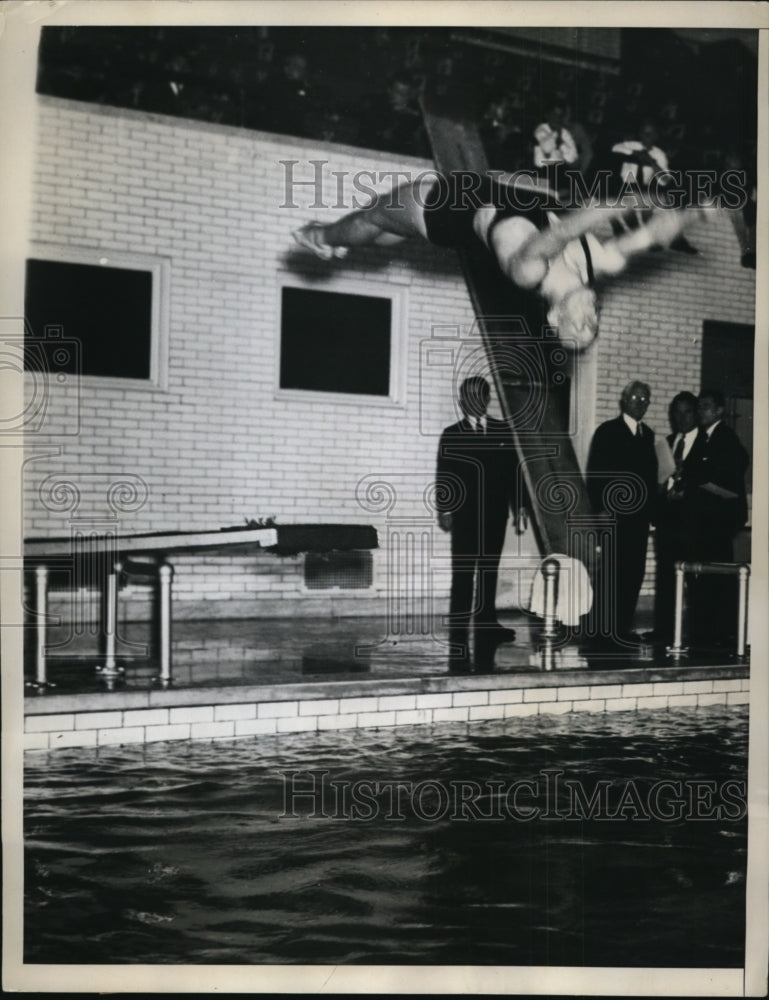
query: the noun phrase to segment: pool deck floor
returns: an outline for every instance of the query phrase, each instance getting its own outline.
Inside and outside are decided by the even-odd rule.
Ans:
[[[174,625],[172,684],[161,685],[148,624],[125,625],[117,647],[121,676],[107,683],[99,670],[98,635],[72,635],[67,628],[49,629],[48,687],[35,688],[34,649],[26,666],[25,749],[33,749],[184,738],[232,738],[260,733],[493,719],[544,712],[627,710],[748,701],[749,664],[728,650],[693,650],[677,660],[660,647],[648,643],[624,648],[585,639],[560,637],[544,654],[541,626],[523,613],[501,615],[503,624],[516,630],[516,641],[499,644],[483,667],[448,668],[446,628],[438,617],[427,634],[393,634],[385,618],[185,620]]]

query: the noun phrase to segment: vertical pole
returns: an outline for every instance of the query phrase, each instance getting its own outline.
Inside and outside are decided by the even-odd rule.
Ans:
[[[738,572],[739,580],[738,614],[737,637],[737,657],[744,658],[747,646],[747,608],[749,568],[747,565],[740,565]]]
[[[118,581],[122,568],[121,562],[116,561],[110,566],[106,580],[106,590],[104,610],[105,660],[103,667],[97,667],[97,672],[106,681],[108,691],[113,691],[116,679],[123,673],[122,668],[118,668],[116,661],[117,603],[118,599]]]
[[[673,646],[669,649],[673,656],[679,656],[683,651],[682,638],[683,624],[684,568],[683,562],[677,562],[675,568],[675,600],[674,623],[674,635]]]
[[[172,607],[172,588],[173,568],[164,562],[159,568],[160,594],[160,682],[163,689],[168,687],[172,684],[171,663],[171,647]]]
[[[105,627],[106,649],[105,670],[110,673],[114,673],[116,668],[116,659],[115,655],[116,647],[117,594],[117,575],[120,570],[120,563],[114,563],[107,576],[107,588],[105,614]]]
[[[556,593],[560,566],[556,559],[548,559],[543,563],[542,570],[544,581],[544,627],[543,636],[547,639],[556,638]]]
[[[39,687],[43,687],[47,684],[46,669],[46,642],[47,620],[47,594],[48,568],[42,565],[37,567],[35,572],[36,582],[36,613],[37,617],[36,634],[37,640],[36,663],[36,682]]]
[[[388,618],[388,636],[400,635],[402,631],[402,622],[398,603],[400,599],[400,587],[401,533],[388,524],[387,532],[388,548],[388,580],[389,584],[387,596]]]
[[[554,670],[555,666],[555,657],[553,643],[550,638],[546,638],[540,649],[542,670],[546,672]]]

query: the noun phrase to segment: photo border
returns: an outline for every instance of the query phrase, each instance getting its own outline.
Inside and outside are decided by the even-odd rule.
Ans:
[[[23,965],[21,957],[23,847],[20,719],[23,715],[22,628],[2,629],[3,815],[4,914],[3,983],[6,990],[56,992],[315,992],[603,994],[628,995],[764,995],[766,988],[769,923],[767,839],[767,806],[769,670],[768,571],[769,448],[755,449],[753,549],[750,640],[754,656],[751,673],[746,958],[744,970],[671,969],[385,966],[65,966]],[[36,113],[34,86],[38,36],[41,26],[63,24],[361,25],[415,24],[430,26],[466,21],[471,11],[473,24],[573,26],[672,27],[679,26],[760,28],[759,60],[758,210],[757,233],[755,391],[756,427],[768,427],[767,380],[769,369],[769,152],[767,135],[769,7],[750,3],[527,3],[498,2],[456,3],[303,3],[286,0],[191,2],[101,0],[3,4],[4,31],[0,40],[0,127],[3,137],[3,266],[0,270],[0,316],[23,325],[23,269],[32,192]],[[23,460],[34,455],[40,446],[19,436],[0,440],[2,526],[0,530],[0,554],[13,557],[21,553],[22,527],[20,505]],[[0,573],[0,607],[19,607],[21,573]],[[4,373],[5,407],[22,409],[23,380]]]

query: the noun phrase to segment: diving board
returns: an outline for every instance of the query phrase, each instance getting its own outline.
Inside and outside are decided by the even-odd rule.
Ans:
[[[173,568],[166,560],[169,555],[207,551],[216,554],[240,554],[258,549],[280,556],[309,552],[323,552],[378,548],[378,535],[374,526],[355,524],[307,524],[273,525],[230,527],[206,531],[167,531],[128,535],[77,530],[67,537],[26,539],[24,543],[24,567],[35,574],[36,651],[36,680],[28,686],[43,694],[52,686],[47,678],[47,640],[49,579],[52,572],[67,571],[76,585],[96,585],[102,588],[104,663],[96,669],[111,691],[123,671],[117,664],[116,644],[118,616],[118,597],[121,578],[157,579],[160,672],[157,679],[164,689],[172,683],[171,645]]]

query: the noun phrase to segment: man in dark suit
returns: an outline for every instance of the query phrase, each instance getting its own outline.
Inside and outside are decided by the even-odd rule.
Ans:
[[[470,625],[474,624],[476,665],[487,665],[498,642],[515,639],[515,631],[502,627],[497,618],[495,603],[499,563],[509,513],[518,516],[517,478],[518,464],[510,432],[506,422],[486,415],[491,389],[485,378],[476,376],[465,379],[460,388],[459,401],[463,419],[443,430],[440,440],[437,459],[437,505],[439,526],[451,534],[452,574],[449,615],[450,664],[461,669],[469,663]]]
[[[747,522],[747,503],[745,477],[748,464],[748,455],[734,431],[724,423],[725,399],[720,390],[708,389],[701,392],[698,403],[702,445],[693,474],[696,487],[692,504],[693,529],[695,533],[695,560],[703,562],[731,562],[733,558],[733,542],[737,533]],[[693,616],[693,638],[700,644],[707,645],[729,643],[736,632],[736,591],[734,578],[702,574],[696,582]]]
[[[693,494],[696,489],[695,474],[704,446],[704,440],[698,425],[698,399],[693,393],[684,391],[677,394],[670,403],[669,416],[673,432],[667,438],[675,465],[674,471],[660,486],[655,527],[656,573],[655,596],[655,624],[652,636],[655,640],[669,643],[673,637],[675,598],[675,561],[696,559],[696,545],[692,512]]]
[[[657,493],[657,463],[653,432],[642,421],[650,402],[650,386],[638,380],[626,385],[620,399],[621,415],[602,424],[596,429],[591,444],[587,469],[587,487],[594,512],[610,520],[613,530],[609,556],[604,566],[604,577],[601,582],[602,597],[601,606],[609,611],[608,620],[602,623],[604,632],[621,645],[638,640],[630,631],[644,575],[649,532]]]

